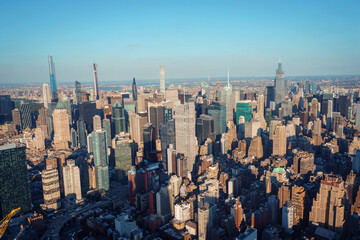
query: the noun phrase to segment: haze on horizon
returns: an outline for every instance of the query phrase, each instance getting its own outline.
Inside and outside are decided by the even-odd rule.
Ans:
[[[57,82],[62,83],[78,81],[89,83],[92,79],[92,63],[97,62],[99,71],[99,82],[105,81],[126,80],[136,77],[138,82],[142,79],[159,79],[159,64],[165,64],[165,78],[177,79],[186,78],[225,77],[229,65],[231,76],[242,77],[274,76],[279,56],[282,60],[285,76],[328,75],[343,75],[360,74],[360,22],[357,18],[360,1],[259,1],[255,2],[229,1],[224,2],[212,1],[182,1],[181,3],[164,1],[110,1],[104,2],[90,1],[0,1],[1,16],[0,37],[0,83],[49,83],[49,78],[47,57],[53,55],[56,68]]]

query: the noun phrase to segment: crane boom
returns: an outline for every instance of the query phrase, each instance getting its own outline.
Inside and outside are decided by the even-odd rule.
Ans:
[[[18,207],[20,208],[13,209],[2,221],[1,219],[0,226],[0,240],[1,238],[5,232],[10,221],[13,216],[17,214],[20,210],[22,208]]]

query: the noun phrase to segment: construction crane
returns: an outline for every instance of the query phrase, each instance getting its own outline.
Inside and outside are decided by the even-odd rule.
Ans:
[[[20,207],[15,209],[13,209],[2,221],[1,219],[0,226],[0,239],[1,239],[6,230],[9,223],[12,217],[15,215],[19,212],[21,208]]]

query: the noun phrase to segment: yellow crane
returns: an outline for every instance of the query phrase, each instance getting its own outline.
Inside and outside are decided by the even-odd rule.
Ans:
[[[1,239],[6,230],[9,223],[12,217],[15,215],[19,212],[21,208],[20,207],[15,209],[13,209],[2,221],[1,219],[0,226],[0,239]]]

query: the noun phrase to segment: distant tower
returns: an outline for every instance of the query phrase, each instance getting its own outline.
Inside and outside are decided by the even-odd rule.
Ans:
[[[82,102],[82,96],[81,83],[77,81],[75,81],[75,91],[77,103],[76,101],[77,105],[78,104]]]
[[[107,151],[107,137],[106,139],[107,134],[106,131],[102,130],[96,130],[91,133],[91,144],[93,149],[95,170],[96,181],[96,185],[98,189],[102,189],[107,190],[109,189],[109,171],[108,167],[109,161]]]
[[[133,100],[133,101],[137,101],[137,88],[135,78],[133,78],[132,88]]]
[[[54,102],[56,102],[58,98],[57,93],[56,75],[55,70],[55,65],[53,61],[53,57],[51,56],[48,57],[49,65],[50,83],[51,88],[52,100]]]
[[[43,99],[44,107],[47,108],[48,108],[48,104],[50,101],[50,93],[51,95],[50,91],[49,86],[48,84],[43,84]]]
[[[31,107],[29,102],[23,102],[23,100],[20,104],[21,123],[22,128],[24,129],[28,128],[26,127],[32,128],[31,109]]]
[[[165,94],[165,76],[164,67],[162,64],[160,67],[160,92],[164,94]]]
[[[279,60],[278,67],[277,71],[276,69],[275,86],[275,101],[276,105],[280,104],[285,98],[285,92],[286,94],[285,85],[284,73],[282,70],[282,65],[281,60]]]
[[[95,94],[96,100],[99,100],[99,93],[98,78],[97,65],[95,62],[93,65],[94,82]]]

